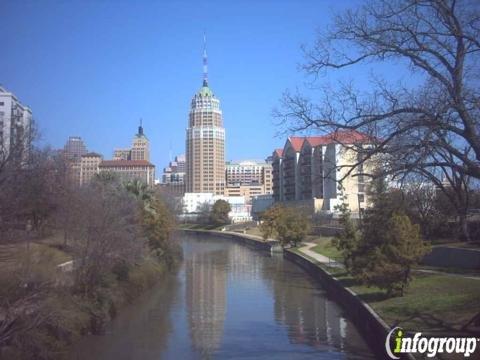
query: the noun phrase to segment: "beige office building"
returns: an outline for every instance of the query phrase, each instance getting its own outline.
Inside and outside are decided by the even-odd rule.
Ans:
[[[139,180],[152,188],[154,184],[155,166],[148,161],[144,160],[106,160],[100,162],[98,168],[98,172],[110,172],[115,174],[119,177],[122,182],[126,182],[135,180]]]
[[[91,152],[81,156],[80,169],[80,185],[85,185],[89,183],[93,177],[97,174],[99,170],[99,166],[103,159],[101,155],[93,152]]]
[[[133,139],[131,148],[120,148],[114,149],[113,160],[143,160],[149,162],[150,160],[150,150],[149,141],[145,135],[143,127],[141,121],[138,130]]]
[[[223,126],[222,112],[220,108],[220,102],[209,88],[206,69],[206,51],[204,54],[204,65],[205,63],[203,85],[197,94],[192,98],[188,127],[186,131],[186,192],[200,193],[205,192],[220,195],[224,195],[225,183],[225,130]]]
[[[252,160],[246,160],[248,161],[232,162],[226,164],[226,179],[225,196],[244,196],[249,204],[253,197],[266,194],[272,194],[272,165],[264,162]]]

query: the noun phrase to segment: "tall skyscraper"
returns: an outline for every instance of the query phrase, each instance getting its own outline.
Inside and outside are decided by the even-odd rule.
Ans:
[[[223,126],[222,112],[220,108],[220,102],[215,96],[209,86],[208,80],[206,42],[204,38],[203,69],[204,74],[202,87],[194,96],[191,102],[188,127],[186,131],[186,192],[205,192],[223,195],[225,186],[225,130]]]
[[[82,155],[86,154],[87,153],[87,149],[84,142],[81,137],[75,136],[70,136],[64,147],[64,151],[65,157],[69,160],[80,160]]]
[[[84,142],[81,137],[75,136],[70,136],[64,147],[63,154],[68,166],[68,176],[73,184],[80,185],[82,180],[81,175],[82,156],[87,154],[87,149]]]
[[[142,124],[142,120],[140,120],[140,125],[138,128],[138,133],[134,137],[131,152],[131,160],[141,160],[150,161],[149,141],[145,135]]]

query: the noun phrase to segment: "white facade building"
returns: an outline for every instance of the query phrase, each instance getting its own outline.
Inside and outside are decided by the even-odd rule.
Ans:
[[[7,158],[8,154],[15,148],[13,147],[21,142],[23,143],[22,154],[23,158],[28,152],[30,145],[30,135],[32,119],[32,113],[31,109],[20,102],[14,94],[0,87],[0,157]]]
[[[230,204],[231,208],[229,215],[229,217],[233,223],[235,223],[251,221],[251,206],[247,204],[243,196],[228,197],[211,193],[185,193],[182,199],[183,203],[183,214],[187,216],[193,214],[199,213],[204,205],[211,206],[218,200],[225,200]]]

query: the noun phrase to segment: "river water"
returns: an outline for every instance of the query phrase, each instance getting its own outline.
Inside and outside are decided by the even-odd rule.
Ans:
[[[328,299],[320,286],[298,266],[283,259],[281,254],[275,255],[255,250],[229,240],[207,236],[184,236],[182,240],[184,261],[177,273],[168,276],[128,307],[122,309],[109,326],[105,335],[84,337],[77,345],[71,357],[75,359],[105,359],[109,360],[138,359],[144,360],[161,359],[374,359],[373,355],[356,329],[335,303]]]

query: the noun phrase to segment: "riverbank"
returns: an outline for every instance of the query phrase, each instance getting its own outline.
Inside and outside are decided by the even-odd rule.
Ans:
[[[432,272],[416,272],[408,290],[404,297],[387,298],[384,292],[376,288],[369,288],[358,283],[335,261],[331,261],[327,256],[322,256],[330,261],[320,262],[297,249],[285,250],[285,257],[301,266],[322,283],[335,301],[342,305],[345,310],[352,318],[380,358],[387,356],[384,351],[384,342],[377,339],[384,339],[390,329],[396,326],[400,326],[408,330],[440,335],[448,334],[461,335],[467,332],[461,328],[478,312],[478,300],[480,296],[480,280],[475,278],[459,277],[455,274]],[[238,241],[254,241],[259,244],[265,243],[259,236],[236,233],[232,234],[216,231],[201,230],[202,233],[210,233],[219,234],[226,238],[232,238]],[[310,249],[320,253],[323,249],[327,250],[326,254],[336,256],[335,250],[327,242],[323,242]]]
[[[380,338],[385,339],[389,329],[388,325],[364,302],[351,290],[346,287],[320,266],[312,259],[302,254],[296,249],[285,249],[283,252],[285,258],[295,263],[312,275],[315,279],[320,281],[327,292],[346,312],[355,324],[371,348],[379,359],[386,358],[384,343],[377,340]],[[273,245],[279,246],[276,240],[265,241],[259,236],[236,233],[218,232],[220,231],[181,229],[187,233],[205,234],[209,233],[218,236],[231,239],[248,244],[253,244],[257,248],[264,250],[271,250]],[[409,356],[404,359],[412,359]]]
[[[252,246],[208,233],[189,234],[181,233],[184,258],[180,271],[162,281],[121,311],[108,327],[105,336],[90,336],[81,340],[72,353],[71,360],[162,359],[166,360],[187,359],[315,359],[336,360],[346,358],[373,360],[373,354],[353,323],[344,314],[343,309],[330,299],[313,278],[305,274],[304,270],[281,255],[273,256],[267,251],[260,251]]]
[[[478,308],[480,296],[480,272],[472,270],[467,270],[460,268],[437,268],[418,265],[413,270],[412,281],[404,296],[389,298],[385,296],[384,292],[377,288],[363,286],[339,266],[332,266],[327,262],[319,264],[354,291],[371,306],[391,326],[400,326],[404,328],[435,334],[461,333],[467,330],[474,332],[480,329],[461,329],[479,312]],[[341,254],[331,243],[330,238],[321,238],[311,250],[320,255],[333,259],[337,262],[341,261]],[[315,254],[311,254],[311,258],[316,258]],[[318,262],[318,258],[311,260]],[[299,250],[305,253],[305,249]]]
[[[102,274],[100,282],[89,296],[85,296],[74,287],[75,274],[73,269],[67,270],[58,267],[58,264],[71,260],[71,253],[58,249],[57,242],[48,240],[13,246],[2,247],[1,252],[11,261],[2,261],[1,272],[21,275],[25,268],[21,265],[28,257],[30,266],[28,271],[36,274],[36,286],[42,286],[35,298],[23,308],[21,303],[12,304],[11,313],[0,313],[0,320],[8,321],[9,317],[15,316],[19,319],[10,326],[21,326],[26,329],[12,341],[0,348],[0,359],[28,359],[32,358],[45,359],[53,358],[58,359],[67,358],[70,347],[83,336],[89,334],[102,334],[106,326],[126,304],[130,303],[168,273],[170,267],[166,262],[151,254],[146,254],[134,264],[129,266],[120,263],[107,272]],[[2,278],[2,291],[9,291],[10,296],[15,290],[15,279]]]
[[[271,251],[282,251],[278,241],[273,239],[264,240],[262,237],[254,235],[249,235],[244,233],[225,231],[199,229],[185,228],[181,228],[177,230],[186,232],[184,233],[197,234],[214,234],[217,236],[240,242],[246,245],[253,247],[257,249]]]

